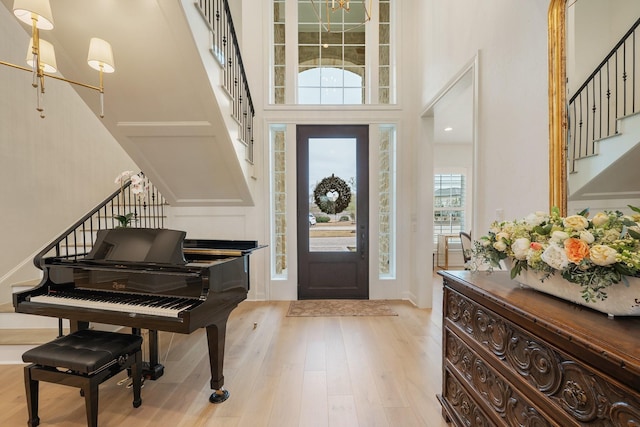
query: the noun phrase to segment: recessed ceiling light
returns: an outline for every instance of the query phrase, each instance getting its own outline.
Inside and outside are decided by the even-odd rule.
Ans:
[[[449,132],[453,130],[453,128],[451,127],[448,127],[444,128],[445,133],[446,132]]]

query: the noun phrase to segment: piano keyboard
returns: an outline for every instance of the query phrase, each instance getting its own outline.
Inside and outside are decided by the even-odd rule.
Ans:
[[[64,291],[52,291],[48,294],[31,296],[29,301],[39,303],[93,309],[167,317],[178,318],[180,312],[191,309],[199,305],[202,301],[189,298],[154,296],[103,291],[83,291],[79,289]]]

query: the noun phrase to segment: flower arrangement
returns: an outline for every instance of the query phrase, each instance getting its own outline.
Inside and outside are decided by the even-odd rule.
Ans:
[[[562,218],[557,208],[553,208],[550,214],[536,212],[520,220],[493,222],[487,235],[474,242],[473,254],[476,259],[488,264],[490,270],[500,266],[500,260],[511,260],[511,278],[513,279],[524,270],[540,273],[541,281],[557,273],[568,281],[580,285],[582,298],[587,302],[596,302],[607,298],[606,288],[621,281],[628,286],[627,276],[640,276],[640,209],[629,205],[634,214],[630,216],[624,215],[619,211],[606,211],[597,213],[592,219],[588,218],[588,210]]]
[[[129,180],[131,181],[130,188],[135,197],[139,199],[144,199],[148,186],[148,180],[141,174],[136,174],[132,171],[124,171],[116,177],[114,182],[120,185],[122,194],[123,187]],[[114,217],[119,223],[119,227],[124,228],[128,227],[132,221],[136,220],[135,213],[131,212],[122,215],[114,215]]]

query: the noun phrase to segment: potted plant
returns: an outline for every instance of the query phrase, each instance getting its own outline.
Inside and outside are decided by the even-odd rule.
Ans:
[[[121,195],[124,201],[123,193],[124,185],[129,181],[131,181],[130,188],[135,197],[139,199],[143,199],[148,188],[148,180],[141,174],[136,174],[132,171],[124,171],[115,178],[115,183],[120,185],[121,189]],[[137,220],[135,211],[122,214],[115,215],[112,217],[119,222],[119,228],[125,228],[130,226],[132,222]]]

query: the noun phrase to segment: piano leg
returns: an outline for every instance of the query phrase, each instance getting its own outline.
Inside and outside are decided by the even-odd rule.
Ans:
[[[223,388],[224,381],[223,370],[224,352],[226,332],[226,317],[213,324],[206,327],[207,337],[208,342],[211,376],[211,388],[215,391],[211,395],[209,399],[211,403],[221,403],[228,399],[230,393]]]
[[[164,375],[164,366],[159,363],[158,352],[158,330],[148,330],[148,341],[147,343],[149,351],[149,361],[143,361],[142,377],[146,379],[155,380]],[[132,328],[132,333],[136,335],[141,335],[141,328]]]
[[[148,344],[149,348],[149,362],[145,365],[149,365],[143,367],[143,376],[148,379],[155,380],[161,377],[164,373],[164,366],[159,363],[158,354],[158,330],[149,330],[149,335],[148,333],[149,340]]]

